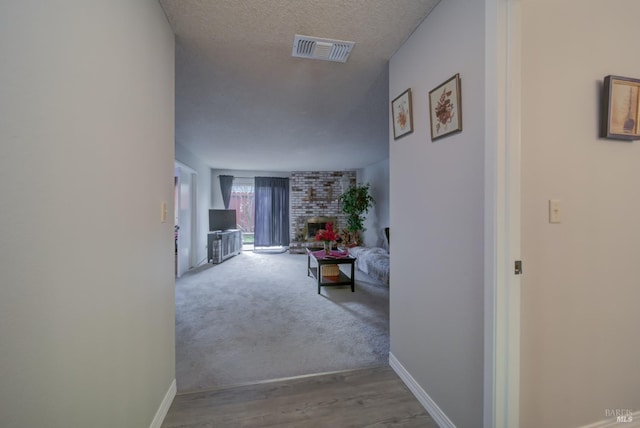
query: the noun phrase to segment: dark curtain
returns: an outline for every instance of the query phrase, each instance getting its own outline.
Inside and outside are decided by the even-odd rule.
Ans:
[[[219,178],[221,191],[224,205],[225,209],[229,209],[230,200],[233,181],[234,177],[229,175],[220,175]]]
[[[259,247],[278,246],[289,246],[289,178],[267,177],[255,177],[255,246]]]

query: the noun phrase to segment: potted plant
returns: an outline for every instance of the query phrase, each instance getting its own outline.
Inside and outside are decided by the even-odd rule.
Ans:
[[[347,229],[349,236],[347,242],[351,242],[354,245],[359,245],[360,241],[359,232],[366,230],[364,226],[365,215],[375,202],[374,198],[370,195],[369,184],[362,185],[353,185],[338,198],[341,204],[342,210],[347,216]]]

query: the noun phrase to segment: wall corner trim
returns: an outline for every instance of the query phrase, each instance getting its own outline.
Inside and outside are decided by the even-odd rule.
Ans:
[[[414,395],[438,425],[440,428],[456,428],[455,426],[447,416],[437,405],[405,368],[394,355],[390,351],[389,356],[389,363],[392,368]]]
[[[160,428],[176,395],[177,391],[177,386],[174,378],[170,385],[168,390],[165,395],[151,423],[150,428]]]

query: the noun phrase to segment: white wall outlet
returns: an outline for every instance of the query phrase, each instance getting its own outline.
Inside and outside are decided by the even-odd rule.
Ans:
[[[549,223],[561,223],[562,219],[561,207],[560,200],[554,199],[550,200],[549,201]]]

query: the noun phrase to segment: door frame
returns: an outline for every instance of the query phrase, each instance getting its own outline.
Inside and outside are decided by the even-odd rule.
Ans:
[[[177,276],[181,276],[181,271],[184,272],[197,265],[197,233],[197,191],[196,187],[197,179],[197,171],[179,161],[174,160],[174,171],[178,171],[173,175],[177,177],[177,189],[178,201],[180,197],[180,190],[182,182],[180,175],[180,171],[189,175],[188,191],[190,204],[187,210],[187,219],[190,224],[190,244],[188,250],[188,266],[182,271],[180,264],[180,258],[178,255]],[[179,201],[175,208],[178,215],[178,225],[183,220],[180,216]],[[178,250],[180,250],[180,233],[178,233]]]
[[[484,414],[483,427],[488,428],[517,428],[519,424],[520,376],[520,276],[514,273],[514,262],[520,259],[520,238],[521,136],[521,0],[485,0],[485,193],[485,284]]]

